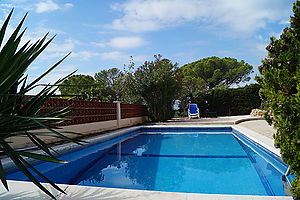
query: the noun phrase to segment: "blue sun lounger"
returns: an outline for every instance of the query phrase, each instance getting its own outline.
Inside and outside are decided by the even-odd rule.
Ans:
[[[190,119],[194,117],[200,118],[199,111],[197,104],[189,104],[188,113],[189,120]]]

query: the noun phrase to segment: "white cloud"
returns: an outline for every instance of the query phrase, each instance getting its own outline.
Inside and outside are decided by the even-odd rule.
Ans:
[[[124,13],[123,17],[114,20],[111,25],[112,28],[118,30],[127,30],[136,32],[151,31],[179,25],[188,22],[200,22],[207,25],[224,26],[229,30],[244,32],[251,32],[263,27],[269,22],[275,22],[285,20],[285,17],[290,15],[290,5],[282,0],[216,0],[144,0],[129,0],[124,3],[114,4],[111,9]]]
[[[290,24],[290,19],[283,19],[282,22],[281,20],[279,24],[286,25]]]
[[[68,39],[59,43],[55,41],[55,40],[51,42],[40,56],[38,56],[37,60],[50,60],[54,58],[62,58],[68,53],[74,49],[76,44],[77,45],[81,43],[75,40]],[[47,28],[40,26],[41,27],[37,27],[33,30],[27,30],[21,39],[21,41],[18,47],[19,49],[29,41],[31,42],[28,44],[33,44],[44,37],[47,32]],[[6,33],[4,38],[4,42],[0,48],[1,49],[7,41],[10,35],[14,32],[15,28],[15,27],[9,24],[7,27]],[[49,27],[48,31],[53,30],[50,32],[58,32],[63,33],[62,31],[58,30],[50,29]],[[44,43],[44,44],[53,36],[49,35]],[[33,69],[38,69],[41,67],[37,66],[34,66]],[[0,21],[0,25],[4,22]]]
[[[49,74],[40,81],[40,83],[48,84],[49,83],[53,84],[60,79],[65,77],[71,73],[72,72],[53,72]]]
[[[36,12],[39,13],[48,12],[58,10],[60,9],[60,6],[51,0],[48,0],[44,2],[40,2],[36,4],[35,3],[36,8]]]
[[[70,73],[78,69],[77,68],[75,65],[70,64],[68,65],[62,65],[53,70],[53,72],[66,72]]]
[[[61,77],[61,78],[66,76],[68,74],[58,74],[50,73],[50,74],[40,81],[39,84],[54,84],[58,79],[59,81],[59,77]],[[36,87],[28,92],[27,95],[35,95],[39,93],[45,86],[39,85],[41,86]],[[33,82],[34,78],[37,78],[38,76],[39,75],[35,76],[34,76],[30,78]],[[29,81],[30,83],[30,80]]]
[[[85,60],[85,61],[89,60],[94,57],[99,57],[101,54],[97,52],[83,51],[78,51],[80,52],[75,52],[71,54],[71,57],[75,57],[81,60]]]
[[[116,63],[116,62],[120,64],[120,63],[122,64],[129,63],[130,57],[133,55],[131,55],[117,51],[103,52],[82,51],[81,51],[77,52],[73,52],[71,55],[71,57],[81,60],[87,61],[93,58],[97,57],[103,60],[108,60]],[[145,56],[133,56],[133,59],[137,62],[143,62],[148,58]]]
[[[104,43],[100,42],[96,43],[97,42],[91,42],[92,45],[99,47],[105,47],[108,46]]]
[[[2,8],[3,7],[10,8],[10,9],[16,7],[12,4],[4,4],[6,3],[2,4],[4,3],[0,4]]]
[[[35,5],[37,14],[38,13],[49,12],[58,10],[63,9],[67,9],[73,7],[74,5],[70,3],[67,3],[63,5],[60,5],[56,3],[52,0],[45,0],[47,1],[40,2],[36,4]]]
[[[258,35],[257,38],[258,40],[263,41],[265,40],[262,35]]]
[[[142,46],[146,44],[146,42],[143,38],[137,37],[115,37],[117,38],[113,38],[109,43],[109,47],[110,46],[114,48],[123,49],[128,49],[137,48]]]
[[[74,6],[74,5],[70,3],[67,3],[65,4],[64,5],[65,8],[70,8]]]
[[[76,42],[70,39],[69,39],[65,40],[66,41],[60,43],[56,43],[52,42],[46,49],[46,51],[51,52],[63,52],[67,53],[73,50],[75,46]]]
[[[101,58],[105,60],[125,60],[125,59],[129,60],[130,56],[126,55],[123,54],[117,51],[113,51],[111,52],[107,52],[101,53]]]
[[[139,62],[143,62],[148,59],[147,58],[146,56],[140,56],[125,54],[121,52],[117,51],[113,51],[109,52],[104,52],[100,53],[100,57],[104,60],[118,61],[120,63],[129,63],[130,57],[133,56],[134,61]]]
[[[68,39],[63,41],[58,43],[59,42],[52,41],[39,58],[43,60],[49,60],[55,58],[61,58],[68,54],[68,53],[73,51],[77,44],[81,44],[75,40]],[[71,57],[73,53],[74,54],[73,52],[71,55]]]
[[[108,42],[91,42],[92,45],[103,48],[104,47],[110,47],[118,49],[129,49],[138,48],[148,43],[144,40],[144,39],[140,37],[136,37],[132,36],[133,37],[116,37],[112,39]]]
[[[63,58],[68,52],[67,53],[61,52],[43,52],[39,57],[39,59],[44,60],[50,60],[54,58]]]
[[[268,44],[268,43],[266,40],[265,42],[261,41],[262,42],[252,43],[254,44],[249,44],[250,50],[254,56],[255,55],[258,56],[259,59],[262,59],[267,56],[268,52],[267,53],[266,47]]]
[[[272,37],[276,37],[274,38],[279,39],[282,33],[282,31],[278,32],[273,32],[268,36],[270,36],[267,41],[269,41],[269,38]]]

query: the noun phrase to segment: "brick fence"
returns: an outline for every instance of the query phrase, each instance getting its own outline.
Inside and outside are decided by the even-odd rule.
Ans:
[[[59,126],[63,126],[79,124],[104,121],[113,120],[117,120],[117,103],[100,102],[94,101],[73,100],[59,99],[51,98],[46,101],[41,110],[44,110],[54,108],[64,108],[69,106],[73,108],[73,112],[67,118],[72,119],[67,121]],[[121,104],[121,119],[136,117],[146,116],[147,114],[145,105],[133,104]]]

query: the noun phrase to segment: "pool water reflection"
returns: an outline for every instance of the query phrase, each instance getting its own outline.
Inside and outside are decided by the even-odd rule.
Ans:
[[[271,165],[267,163],[250,149],[237,140],[232,134],[192,134],[188,135],[180,134],[142,134],[134,138],[114,146],[96,163],[92,166],[88,166],[85,170],[72,180],[71,184],[136,189],[156,190],[178,192],[216,193],[225,194],[242,194],[265,195],[283,195],[282,183],[280,181],[282,175]]]
[[[35,166],[54,182],[67,184],[135,189],[154,190],[160,191],[179,192],[222,194],[257,195],[282,196],[284,192],[281,177],[283,174],[278,171],[268,162],[228,131],[220,133],[206,133],[202,131],[197,133],[173,134],[172,133],[162,134],[151,132],[143,132],[132,137],[121,140],[116,144],[107,145],[105,148],[95,145],[82,150],[65,155],[61,159],[71,161],[66,164],[43,163]],[[16,172],[8,175],[8,179],[19,180],[28,180],[21,172]]]

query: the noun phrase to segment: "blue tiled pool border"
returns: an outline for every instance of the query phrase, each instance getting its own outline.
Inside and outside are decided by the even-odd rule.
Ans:
[[[218,131],[227,132],[231,132],[232,130],[232,128],[230,127],[141,127],[139,130],[142,132],[168,132],[166,131],[173,132],[179,132],[183,131],[190,132],[200,131],[202,132],[209,131],[213,131],[220,132]]]
[[[255,141],[251,139],[244,134],[239,131],[232,129],[232,133],[242,141],[256,152],[273,164],[274,167],[284,175],[288,167],[282,160],[280,157],[273,152],[263,146]],[[272,159],[267,159],[270,157]],[[272,160],[273,159],[275,160]],[[274,161],[276,162],[273,162]]]

